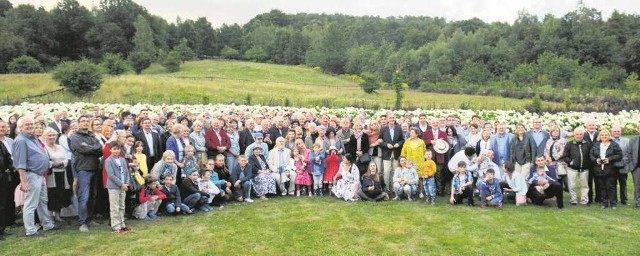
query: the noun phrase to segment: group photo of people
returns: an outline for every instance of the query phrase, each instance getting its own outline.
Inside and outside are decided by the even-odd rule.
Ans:
[[[400,111],[390,111],[382,115],[368,116],[363,113],[353,116],[340,116],[312,111],[262,111],[250,112],[239,110],[191,112],[188,108],[132,111],[128,109],[112,114],[99,107],[81,109],[70,114],[63,110],[48,114],[35,108],[29,116],[3,112],[0,128],[0,239],[4,239],[6,227],[23,225],[27,237],[39,236],[46,232],[58,230],[73,219],[79,232],[108,228],[115,233],[132,232],[129,220],[150,221],[171,216],[223,210],[229,204],[249,204],[285,197],[331,197],[348,202],[365,201],[415,201],[428,207],[435,205],[466,205],[481,208],[501,208],[505,206],[544,205],[563,209],[567,197],[571,206],[614,210],[624,206],[640,208],[640,136],[624,137],[620,126],[598,127],[596,120],[585,118],[582,126],[567,130],[553,120],[534,118],[527,123],[508,124],[501,120],[484,120],[476,114],[469,120],[462,120],[456,115],[438,116]],[[635,193],[627,195],[627,183]]]

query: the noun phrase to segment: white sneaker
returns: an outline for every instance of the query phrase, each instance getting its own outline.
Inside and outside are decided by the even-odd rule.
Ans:
[[[249,198],[248,198],[244,200],[245,202],[252,203],[255,201]]]
[[[89,230],[86,224],[84,224],[80,226],[79,229],[80,232],[89,232]]]

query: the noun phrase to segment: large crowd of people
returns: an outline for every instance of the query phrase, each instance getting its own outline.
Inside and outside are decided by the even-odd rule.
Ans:
[[[547,199],[554,198],[557,208],[564,208],[564,193],[568,193],[571,205],[599,204],[602,209],[634,204],[640,208],[640,136],[629,139],[622,136],[620,127],[597,127],[595,120],[586,120],[583,126],[567,132],[551,120],[533,119],[530,126],[517,124],[512,134],[500,120],[482,120],[478,115],[469,120],[461,120],[454,115],[441,117],[392,112],[379,116],[336,116],[309,111],[248,113],[241,111],[190,113],[184,108],[178,113],[165,108],[157,114],[148,110],[107,113],[97,107],[91,110],[81,110],[71,120],[64,111],[54,113],[50,120],[36,109],[31,117],[12,115],[0,121],[0,238],[4,238],[5,227],[15,224],[21,214],[26,236],[38,236],[47,231],[59,229],[56,225],[69,215],[78,216],[78,231],[85,232],[106,222],[115,233],[131,232],[126,219],[154,220],[159,217],[222,209],[227,203],[238,202],[249,203],[284,196],[299,197],[332,196],[347,201],[372,201],[395,200],[424,201],[429,205],[446,204],[501,208],[505,203],[543,205]],[[629,199],[626,186],[629,172],[633,175],[634,196]]]

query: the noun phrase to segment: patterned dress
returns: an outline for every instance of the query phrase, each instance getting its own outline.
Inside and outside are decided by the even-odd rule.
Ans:
[[[265,173],[260,173],[254,178],[253,183],[253,187],[255,191],[257,196],[259,197],[263,196],[267,194],[276,194],[276,181],[274,177],[269,174]],[[268,169],[266,164],[261,157],[257,157],[263,171]]]
[[[336,182],[332,189],[332,191],[336,197],[341,198],[347,200],[353,199],[357,192],[354,188],[354,184],[359,183],[359,171],[356,164],[350,164],[350,168],[346,168],[344,164],[341,164],[339,170],[342,176],[342,178]]]

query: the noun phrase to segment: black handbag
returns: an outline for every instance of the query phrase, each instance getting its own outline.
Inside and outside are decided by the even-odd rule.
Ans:
[[[358,158],[359,163],[364,164],[369,163],[371,159],[369,153],[363,153],[359,158],[359,160]]]

